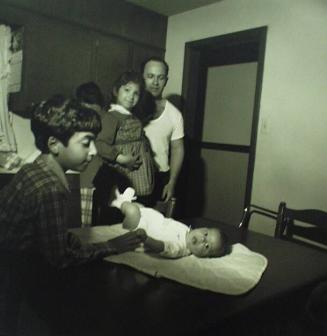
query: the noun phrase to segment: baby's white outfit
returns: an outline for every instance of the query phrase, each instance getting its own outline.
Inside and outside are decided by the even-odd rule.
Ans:
[[[190,229],[186,225],[171,218],[167,218],[163,216],[160,212],[151,208],[142,207],[144,208],[140,208],[141,216],[140,221],[137,227],[138,228],[144,229],[149,237],[159,240],[164,242],[164,251],[160,253],[163,257],[170,258],[178,258],[192,254],[186,246],[186,236]]]

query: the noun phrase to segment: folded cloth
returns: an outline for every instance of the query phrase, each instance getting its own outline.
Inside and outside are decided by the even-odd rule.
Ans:
[[[170,279],[186,285],[223,294],[236,295],[244,294],[256,286],[267,266],[267,259],[262,255],[252,251],[242,244],[238,243],[232,246],[231,253],[223,257],[217,258],[198,258],[193,255],[188,256],[178,259],[166,259],[157,255],[138,252],[128,252],[118,255],[107,257],[104,259],[110,262],[127,265],[152,276],[157,277],[162,277]],[[126,232],[120,223],[115,225],[78,229],[73,229],[79,236],[83,242],[98,242],[113,238]]]

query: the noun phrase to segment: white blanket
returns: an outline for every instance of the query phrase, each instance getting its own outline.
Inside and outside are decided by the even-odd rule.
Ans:
[[[202,289],[225,294],[234,295],[244,294],[255,286],[259,281],[267,266],[267,260],[263,255],[253,252],[243,245],[238,243],[232,246],[232,250],[230,254],[219,258],[198,258],[192,255],[178,259],[165,259],[156,255],[139,252],[128,252],[118,255],[106,257],[105,260],[115,263],[124,264],[155,277],[164,277],[178,282],[187,285]],[[71,230],[77,233],[84,243],[90,243],[104,241],[126,232],[120,224],[109,226],[102,226]]]

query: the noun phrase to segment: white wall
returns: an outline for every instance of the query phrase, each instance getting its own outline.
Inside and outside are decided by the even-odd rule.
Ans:
[[[31,162],[39,152],[34,143],[34,136],[31,130],[30,125],[30,119],[26,119],[19,116],[13,113],[13,128],[17,145],[17,149],[18,155],[22,158],[24,162]]]
[[[252,203],[273,209],[277,209],[279,202],[285,200],[290,207],[299,208],[311,207],[327,210],[327,31],[327,0],[224,0],[215,4],[173,16],[169,18],[166,47],[166,59],[170,66],[170,77],[165,94],[180,94],[182,87],[184,48],[186,42],[217,36],[262,26],[268,26],[259,126],[255,167],[252,197]],[[266,127],[262,128],[263,122]]]

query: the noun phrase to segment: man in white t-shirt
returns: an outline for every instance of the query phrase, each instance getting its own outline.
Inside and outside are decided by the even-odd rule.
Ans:
[[[155,186],[153,197],[155,201],[161,200],[168,201],[174,194],[176,184],[182,165],[184,157],[184,127],[182,113],[168,101],[162,97],[162,93],[167,82],[169,68],[167,63],[162,59],[155,57],[151,57],[142,64],[142,71],[145,82],[146,90],[151,93],[155,100],[156,104],[156,111],[153,118],[145,128],[145,132],[151,144],[152,149],[154,153],[154,157],[158,170],[156,175]]]

